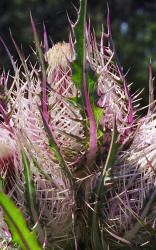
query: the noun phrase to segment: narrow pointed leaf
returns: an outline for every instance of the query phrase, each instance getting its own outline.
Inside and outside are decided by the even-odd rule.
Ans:
[[[30,163],[23,149],[22,148],[20,149],[22,160],[23,165],[24,169],[23,172],[25,179],[25,185],[24,183],[25,189],[25,193],[27,204],[28,207],[30,211],[32,216],[33,216],[34,212],[36,215],[36,211],[37,207],[35,194],[34,190],[35,190],[31,172],[30,171]],[[36,219],[37,221],[38,215],[34,221],[36,224],[36,220],[35,222]]]
[[[20,150],[22,158],[22,161],[24,169],[23,173],[25,178],[25,182],[24,186],[25,194],[24,192],[26,202],[26,206],[28,210],[30,215],[31,215],[32,223],[35,224],[38,222],[39,216],[39,212],[37,206],[37,198],[36,198],[34,182],[32,176],[32,174],[30,168],[30,162],[24,151],[21,146],[21,150]],[[40,223],[38,223],[37,226],[37,231],[39,232],[40,238],[40,240],[43,244],[44,240],[44,233],[41,227]]]
[[[38,250],[42,250],[38,242],[34,231],[32,232],[28,229],[25,218],[24,217],[21,210],[15,206],[15,205],[11,199],[2,192],[0,190],[0,204],[2,207],[4,212],[4,216],[5,220],[7,223],[12,236],[12,242],[17,243],[18,243],[23,250],[29,250],[33,249]]]

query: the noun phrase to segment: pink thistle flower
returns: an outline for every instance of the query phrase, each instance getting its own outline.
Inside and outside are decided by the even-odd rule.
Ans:
[[[27,159],[30,169],[34,186],[36,199],[39,209],[39,214],[37,218],[33,213],[35,223],[43,225],[47,233],[49,244],[53,242],[55,246],[64,247],[65,242],[81,239],[81,225],[74,225],[76,219],[78,203],[77,192],[83,200],[85,196],[87,203],[96,178],[95,175],[102,170],[109,149],[114,120],[116,120],[117,129],[120,136],[119,141],[125,143],[133,134],[133,119],[129,119],[132,111],[131,103],[124,77],[118,64],[112,62],[115,54],[110,48],[103,45],[103,38],[109,36],[102,31],[101,40],[101,45],[99,46],[94,35],[90,34],[90,30],[86,29],[86,59],[90,67],[97,75],[97,81],[95,84],[96,105],[102,109],[103,113],[100,123],[102,128],[101,133],[102,141],[97,139],[94,146],[94,140],[92,140],[91,145],[95,150],[92,157],[94,161],[87,165],[86,158],[89,142],[89,119],[93,121],[92,139],[99,137],[93,134],[97,126],[90,101],[89,92],[87,88],[87,80],[84,89],[86,100],[83,112],[80,104],[73,101],[74,99],[82,95],[76,84],[72,79],[72,63],[76,58],[76,54],[74,48],[74,44],[70,41],[69,43],[61,42],[56,44],[45,53],[45,61],[49,64],[42,81],[39,73],[44,70],[43,64],[38,70],[37,66],[28,65],[28,61],[22,58],[22,63],[24,68],[24,72],[12,61],[15,71],[15,77],[12,85],[11,90],[7,90],[7,83],[5,83],[5,94],[8,98],[7,103],[0,102],[0,110],[4,121],[1,125],[0,130],[1,134],[0,143],[0,148],[3,147],[0,154],[0,169],[2,176],[6,171],[6,188],[7,192],[13,199],[18,206],[22,208],[27,219],[29,222],[29,214],[26,207],[26,201],[24,195],[25,191],[24,164],[22,161],[22,151]],[[121,171],[124,171],[126,165],[131,165],[130,154],[126,151],[127,160],[119,162],[117,162],[117,167],[112,169],[112,173],[111,182],[116,178],[121,182],[126,175],[124,172],[120,181]],[[105,216],[110,219],[116,205],[109,200],[101,213]],[[63,168],[60,163],[59,158],[63,162],[72,176],[76,185],[77,190],[75,191]],[[45,123],[51,134],[51,141],[54,141],[54,148],[50,145],[48,134],[45,128]],[[112,196],[112,187],[108,183],[107,198]],[[125,185],[125,180],[122,188],[119,184],[115,190],[122,192]],[[135,138],[130,149],[132,153],[135,143]],[[36,36],[36,30],[32,19],[31,19],[34,32]],[[83,114],[88,112],[88,117]],[[18,46],[14,43],[18,52]],[[93,164],[93,170],[89,167]],[[9,177],[13,172],[13,178]],[[59,150],[59,157],[58,156],[57,147]],[[84,211],[82,205],[82,214]],[[43,244],[43,236],[41,241]],[[118,166],[119,171],[116,170]]]

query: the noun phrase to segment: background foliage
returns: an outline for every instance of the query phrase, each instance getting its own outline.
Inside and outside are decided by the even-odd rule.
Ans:
[[[156,1],[152,0],[109,0],[105,1],[97,0],[88,0],[88,14],[91,18],[91,23],[95,29],[98,37],[100,36],[101,26],[102,22],[105,26],[107,9],[107,1],[109,5],[111,14],[111,24],[113,37],[120,60],[125,72],[130,69],[127,78],[128,82],[134,82],[133,86],[133,90],[145,88],[142,102],[144,105],[148,104],[148,68],[149,58],[152,57],[153,67],[153,75],[156,75],[156,5]],[[69,28],[67,14],[68,13],[73,22],[77,16],[71,3],[77,5],[78,0],[29,0],[25,1],[19,0],[0,0],[0,35],[5,41],[15,59],[16,59],[16,52],[11,41],[9,29],[10,29],[15,39],[20,46],[20,42],[26,55],[33,54],[33,53],[30,47],[33,46],[33,40],[32,31],[30,23],[30,11],[31,11],[37,26],[38,32],[42,35],[43,21],[48,31],[49,39],[55,42],[64,40],[67,41]],[[0,45],[0,62],[1,68],[11,69],[11,65],[2,45]]]

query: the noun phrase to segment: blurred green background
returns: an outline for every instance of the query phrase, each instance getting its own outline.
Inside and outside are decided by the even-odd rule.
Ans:
[[[153,66],[153,75],[156,75],[156,1],[144,0],[100,0],[88,0],[88,9],[87,13],[91,18],[91,23],[94,27],[99,39],[102,23],[103,23],[106,28],[107,1],[110,8],[111,25],[113,37],[118,55],[126,73],[129,69],[130,70],[127,76],[128,83],[134,82],[132,89],[133,93],[137,89],[145,88],[143,95],[142,105],[148,105],[148,67],[149,59],[152,58]],[[63,40],[67,41],[69,28],[67,16],[67,13],[74,22],[76,19],[76,13],[72,4],[72,3],[78,6],[78,0],[14,0],[0,0],[0,35],[4,40],[11,52],[15,60],[17,59],[17,54],[11,41],[9,29],[10,29],[15,39],[20,47],[21,43],[26,56],[32,53],[31,47],[33,46],[33,38],[30,20],[30,10],[42,39],[43,21],[45,25],[48,33],[49,41],[57,42]],[[0,65],[8,70],[11,69],[11,65],[2,44],[0,44]]]

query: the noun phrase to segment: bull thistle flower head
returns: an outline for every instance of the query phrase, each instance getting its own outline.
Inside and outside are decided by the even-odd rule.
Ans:
[[[4,225],[0,224],[0,231],[2,240],[1,247],[9,243],[11,233],[11,246],[15,248],[17,243],[24,249],[41,249],[41,247],[49,249],[77,249],[81,246],[85,249],[120,249],[125,246],[131,248],[137,242],[139,247],[146,243],[141,240],[143,234],[147,240],[150,232],[152,237],[147,244],[152,244],[151,240],[155,229],[155,206],[152,206],[155,196],[155,142],[153,138],[155,131],[155,116],[152,112],[153,108],[151,65],[150,66],[150,103],[147,117],[137,120],[133,119],[135,113],[133,105],[136,96],[131,97],[129,89],[112,40],[108,9],[107,24],[107,34],[102,30],[100,44],[96,39],[95,33],[91,32],[90,25],[86,23],[86,0],[80,0],[80,6],[77,10],[78,19],[74,25],[70,20],[71,32],[68,42],[59,42],[49,49],[46,31],[44,27],[44,47],[40,44],[35,24],[31,16],[31,20],[36,48],[37,61],[34,66],[27,58],[26,60],[12,36],[12,39],[21,61],[21,67],[17,66],[3,40],[1,40],[11,60],[15,73],[13,78],[3,73],[0,79],[0,160],[1,186],[0,201],[4,214]],[[8,87],[8,78],[13,79],[11,87]],[[152,198],[147,198],[152,189]],[[4,193],[11,197],[12,201],[6,197]],[[139,235],[136,242],[136,232]],[[10,209],[5,204],[10,204]],[[20,218],[20,225],[17,218]],[[104,44],[107,39],[107,45]]]

